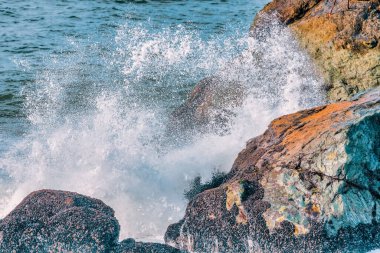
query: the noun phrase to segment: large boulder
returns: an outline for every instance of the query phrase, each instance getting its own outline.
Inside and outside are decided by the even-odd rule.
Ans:
[[[329,93],[330,98],[335,101],[344,100],[355,94],[368,88],[378,86],[380,82],[380,0],[345,0],[337,1],[333,6],[334,0],[323,1],[319,0],[272,0],[257,16],[251,28],[253,33],[259,28],[268,25],[268,21],[276,18],[290,27],[298,39],[301,45],[312,57],[325,79]]]
[[[118,241],[119,231],[119,226],[118,222],[114,216],[114,211],[109,207],[99,200],[87,197],[76,193],[70,192],[50,190],[41,190],[32,193],[25,198],[14,210],[1,221],[0,226],[0,252],[7,252],[13,251],[18,252],[49,252],[53,251],[64,252],[70,251],[81,252],[104,252],[108,251],[116,245]]]
[[[8,215],[2,220],[0,220],[0,252],[103,252],[128,253],[147,253],[180,252],[180,251],[167,245],[155,243],[150,243],[136,242],[132,239],[125,240],[120,243],[118,241],[120,228],[119,224],[114,215],[113,209],[103,203],[102,201],[72,192],[52,190],[40,190],[30,194]]]
[[[249,141],[246,147],[238,156],[225,182],[218,187],[204,191],[198,195],[189,203],[183,220],[169,227],[165,236],[166,243],[179,248],[200,252],[365,252],[380,246],[380,87],[349,100],[302,111],[281,117],[273,121],[265,133]]]

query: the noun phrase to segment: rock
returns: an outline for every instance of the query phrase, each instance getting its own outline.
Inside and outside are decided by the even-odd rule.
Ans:
[[[200,81],[194,88],[186,101],[172,113],[168,131],[171,135],[174,134],[181,136],[192,134],[202,132],[215,132],[221,134],[228,133],[230,121],[234,115],[233,110],[232,109],[240,105],[244,97],[243,92],[243,88],[238,83],[224,80],[218,77],[209,77]]]
[[[40,190],[30,194],[8,215],[4,219],[0,221],[0,252],[90,252],[143,253],[180,252],[180,251],[167,245],[155,243],[150,243],[136,242],[132,239],[128,239],[118,243],[119,232],[120,230],[119,224],[114,215],[113,209],[104,204],[102,201],[78,194],[73,192],[50,190]]]
[[[362,0],[350,1],[349,10],[346,1],[338,1],[333,9],[333,0],[329,1],[313,0],[308,1],[294,0],[274,0],[265,7],[257,16],[251,28],[253,34],[258,27],[263,27],[275,16],[282,22],[290,27],[298,39],[301,45],[312,57],[324,77],[331,100],[337,101],[345,100],[355,94],[368,88],[378,86],[380,82],[380,2],[376,0]]]
[[[65,252],[69,251],[82,252],[107,252],[117,244],[119,232],[119,226],[118,222],[114,216],[114,211],[109,207],[99,200],[91,198],[75,193],[62,191],[46,190],[41,190],[32,193],[25,198],[14,210],[1,221],[0,226],[1,235],[0,246],[0,252],[48,252],[52,251]]]
[[[117,250],[117,252],[124,253],[177,253],[184,252],[170,246],[162,244],[156,243],[147,243],[137,242],[133,239],[126,239],[121,242]]]
[[[183,220],[169,227],[165,236],[166,243],[181,249],[199,252],[366,252],[380,246],[380,87],[363,94],[356,96],[351,100],[314,108],[281,117],[273,121],[265,133],[249,141],[246,147],[238,156],[228,177],[227,182],[216,188],[207,190],[199,194],[189,203]]]

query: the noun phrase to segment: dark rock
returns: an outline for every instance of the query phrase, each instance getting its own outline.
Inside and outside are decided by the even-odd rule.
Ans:
[[[69,251],[82,252],[107,252],[117,244],[119,232],[119,226],[118,222],[114,216],[114,211],[109,207],[99,200],[87,197],[76,193],[50,190],[41,190],[32,193],[25,198],[14,210],[1,221],[0,226],[0,252],[7,252],[13,251],[18,252],[65,252]]]
[[[41,190],[29,194],[10,214],[0,221],[0,252],[94,252],[137,253],[169,253],[184,252],[164,244],[137,242],[131,238],[118,243],[118,239],[120,227],[114,215],[113,209],[104,204],[102,201],[72,192],[51,190]]]
[[[284,116],[273,121],[265,133],[249,141],[246,148],[239,154],[228,177],[227,182],[218,187],[204,191],[196,196],[188,205],[184,219],[168,228],[165,238],[167,244],[183,249],[198,252],[365,252],[380,247],[380,88],[378,88],[351,100],[319,107]]]
[[[116,252],[121,253],[177,253],[184,252],[170,246],[162,244],[156,243],[149,243],[137,242],[133,239],[126,239],[121,242],[116,251]]]

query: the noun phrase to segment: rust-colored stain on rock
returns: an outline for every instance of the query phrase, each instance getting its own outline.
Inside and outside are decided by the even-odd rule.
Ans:
[[[234,182],[230,184],[227,187],[226,196],[227,194],[226,201],[226,208],[229,212],[235,204],[239,211],[239,212],[237,216],[236,217],[236,222],[239,224],[247,224],[247,216],[242,203],[241,198],[242,194],[244,193],[244,189],[243,185],[239,182]]]

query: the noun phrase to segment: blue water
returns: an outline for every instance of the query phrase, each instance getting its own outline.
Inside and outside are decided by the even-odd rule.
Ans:
[[[127,24],[132,27],[139,26],[153,32],[166,28],[170,29],[181,25],[185,31],[194,31],[198,33],[199,38],[205,41],[214,36],[226,37],[238,30],[246,32],[256,12],[265,4],[267,0],[211,1],[103,1],[98,0],[78,1],[58,1],[38,0],[26,1],[10,0],[0,2],[0,137],[3,141],[0,145],[0,152],[6,150],[10,142],[20,137],[27,129],[25,118],[27,113],[24,109],[24,99],[26,95],[23,89],[34,85],[38,74],[51,68],[51,61],[47,59],[53,55],[57,57],[76,54],[76,50],[87,50],[88,55],[84,56],[83,63],[83,68],[95,68],[102,72],[106,63],[102,62],[102,55],[112,53],[116,47],[114,40],[118,27]],[[99,82],[100,74],[96,77],[83,77],[84,80],[73,80],[73,82]],[[71,47],[70,40],[81,46],[77,48]],[[192,83],[185,83],[185,91],[191,88]],[[178,97],[179,101],[184,98],[184,92]],[[95,46],[100,50],[91,50]],[[84,71],[83,75],[89,74]],[[121,80],[112,80],[116,82]]]
[[[146,177],[156,181],[161,181],[153,176],[157,169],[149,162],[147,166],[144,158],[134,158],[135,150],[155,159],[156,152],[146,151],[144,142],[149,142],[152,125],[161,123],[153,122],[152,117],[144,118],[155,107],[154,114],[166,115],[183,101],[196,82],[218,70],[219,64],[235,58],[247,45],[238,41],[247,39],[249,27],[256,14],[268,0],[208,1],[140,1],[72,0],[60,1],[38,0],[24,1],[0,1],[0,173],[1,189],[0,203],[3,216],[29,191],[45,187],[78,191],[101,198],[126,214],[118,214],[122,225],[133,223],[124,229],[124,234],[150,240],[161,240],[165,227],[181,216],[185,201],[180,205],[161,193],[159,207],[161,214],[146,221],[135,222],[143,217],[140,210],[134,218],[135,209],[154,198],[143,191],[145,199],[138,193],[141,186],[123,186]],[[127,117],[121,122],[106,121],[107,116],[113,113],[112,108],[106,109],[101,119],[96,121],[95,116],[87,120],[85,116],[99,109],[98,101],[105,93],[110,97],[107,102],[115,98],[126,107],[147,107],[136,116]],[[174,185],[163,190],[162,183],[156,191],[175,192],[175,199],[181,199],[184,186],[179,179],[180,187]],[[104,179],[114,170],[122,171],[129,166],[128,170],[122,173],[117,181]],[[126,143],[122,153],[123,158],[118,158],[120,145],[112,143],[116,135]],[[95,138],[91,134],[92,129],[76,133],[78,126],[70,123],[79,124],[81,128],[101,126],[106,130],[94,130]],[[108,158],[97,160],[96,146],[103,147]],[[94,140],[103,134],[107,140],[83,141],[80,136],[89,134]],[[99,179],[93,179],[88,173],[97,167],[106,170],[98,172]],[[126,128],[115,133],[110,130],[115,124]],[[57,157],[53,151],[63,138],[63,143]],[[114,206],[118,194],[125,205]],[[166,209],[161,207],[165,198],[169,199]],[[129,126],[138,120],[141,127]],[[87,184],[83,186],[83,181],[79,177],[86,177]],[[130,110],[118,114],[132,114]],[[194,169],[194,173],[189,172],[190,177],[200,169]],[[209,167],[217,166],[211,161]],[[72,144],[69,139],[77,139]],[[69,147],[79,147],[71,151]],[[158,208],[153,203],[151,209]],[[148,208],[147,215],[152,215]]]
[[[274,23],[263,41],[248,36],[249,28],[256,13],[266,4],[267,0],[204,1],[113,1],[108,0],[56,1],[41,0],[21,1],[0,1],[0,218],[7,214],[31,191],[46,188],[75,191],[101,199],[113,208],[120,223],[122,238],[133,237],[139,240],[161,241],[168,225],[182,218],[187,204],[183,194],[191,180],[198,175],[207,180],[215,170],[228,171],[239,151],[243,149],[247,140],[263,132],[271,120],[278,116],[323,103],[324,98],[319,91],[322,84],[307,56],[299,49],[290,32],[284,27]],[[198,133],[178,139],[168,137],[167,129],[170,113],[185,100],[189,92],[200,79],[216,74],[227,83],[238,83],[242,94],[239,100],[240,106],[229,108],[234,116],[226,134]]]

